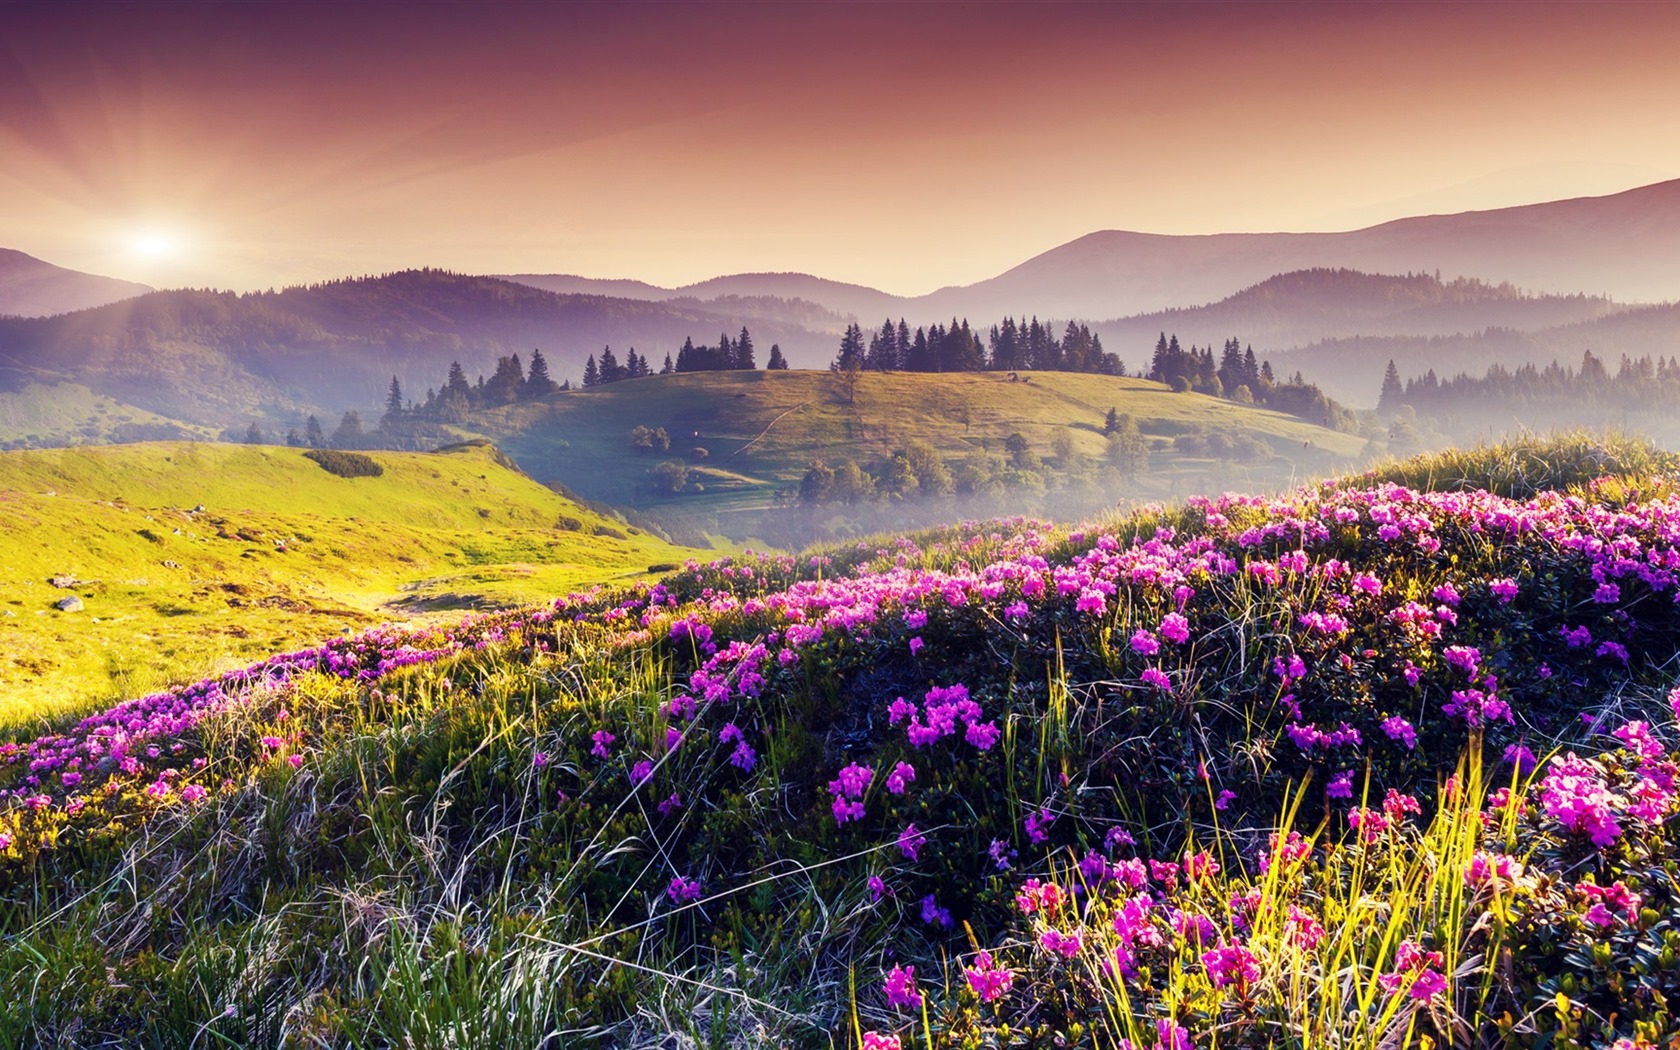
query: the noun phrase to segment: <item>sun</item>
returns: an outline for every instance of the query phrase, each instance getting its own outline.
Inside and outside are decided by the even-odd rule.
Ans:
[[[176,254],[179,248],[178,238],[168,232],[154,230],[137,233],[129,239],[129,248],[134,254],[151,259],[160,259],[170,257]]]

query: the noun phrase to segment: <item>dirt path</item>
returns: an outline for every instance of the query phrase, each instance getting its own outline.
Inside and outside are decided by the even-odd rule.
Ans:
[[[814,402],[818,398],[811,398],[787,409],[772,419],[760,433],[729,455],[724,459],[731,459],[749,449],[766,435],[774,425],[786,416]]]

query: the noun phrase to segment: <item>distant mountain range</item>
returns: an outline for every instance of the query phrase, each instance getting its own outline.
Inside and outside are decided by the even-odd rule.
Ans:
[[[18,251],[0,248],[0,316],[47,316],[95,307],[147,293],[153,290],[148,286],[59,267]]]
[[[70,384],[59,405],[100,405],[108,420],[174,420],[204,428],[377,406],[393,373],[413,398],[442,383],[450,361],[487,376],[499,355],[543,349],[556,378],[580,377],[585,357],[610,344],[621,356],[634,345],[656,365],[688,337],[705,344],[750,327],[762,362],[777,342],[795,368],[825,367],[834,355],[840,330],[854,317],[868,330],[902,316],[914,326],[966,317],[982,331],[1006,315],[1052,322],[1085,319],[1133,371],[1144,368],[1160,331],[1203,346],[1235,337],[1286,373],[1297,370],[1353,406],[1373,404],[1383,368],[1392,357],[1404,375],[1578,359],[1585,348],[1606,357],[1680,354],[1680,306],[1630,306],[1628,300],[1680,299],[1680,180],[1609,195],[1457,215],[1416,217],[1348,233],[1170,236],[1108,231],[1082,237],[980,283],[911,298],[802,274],[740,274],[675,288],[564,275],[520,274],[504,279],[422,270],[252,294],[162,291],[55,267],[18,252],[0,250],[0,314],[0,364],[0,397],[19,399],[24,388]],[[27,405],[0,403],[0,418],[28,418]],[[103,422],[83,434],[111,433]]]
[[[1101,230],[1044,252],[991,279],[910,298],[801,274],[744,274],[717,278],[681,289],[667,289],[632,281],[597,282],[581,277],[520,275],[509,279],[552,289],[653,299],[721,294],[795,296],[856,317],[866,326],[889,315],[927,322],[965,316],[977,321],[1009,314],[1092,321],[1209,303],[1278,274],[1320,268],[1342,268],[1382,274],[1431,273],[1450,279],[1462,276],[1545,294],[1587,294],[1629,301],[1680,300],[1680,179],[1612,194],[1474,212],[1406,218],[1359,230],[1333,233],[1249,233],[1191,236]]]
[[[656,364],[691,335],[700,343],[751,328],[761,361],[778,341],[790,356],[831,356],[832,335],[760,316],[762,303],[721,300],[716,312],[685,301],[658,302],[587,295],[562,295],[491,278],[420,270],[260,293],[242,294],[196,290],[163,291],[73,314],[42,318],[0,318],[0,389],[18,389],[31,382],[70,382],[160,415],[195,424],[224,424],[256,416],[282,421],[309,410],[332,412],[379,405],[393,373],[417,401],[428,386],[442,386],[451,361],[460,361],[469,375],[490,373],[499,355],[543,350],[556,379],[581,376],[585,357],[610,344],[620,354],[638,345]],[[803,309],[828,319],[828,313],[805,303]]]

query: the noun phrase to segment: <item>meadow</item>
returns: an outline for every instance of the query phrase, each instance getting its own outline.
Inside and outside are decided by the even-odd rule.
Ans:
[[[1675,458],[1629,440],[1576,437],[1414,460],[1279,495],[1202,498],[1072,528],[1013,518],[784,555],[728,555],[651,581],[585,591],[522,610],[337,638],[114,706],[62,730],[0,746],[1,1045],[477,1047],[642,1046],[1071,1047],[1630,1047],[1668,1045],[1680,965],[1677,745],[1680,741],[1680,495]]]
[[[291,448],[177,442],[0,453],[0,703],[0,726],[11,728],[59,719],[339,633],[385,622],[459,617],[462,609],[517,606],[594,582],[632,579],[655,565],[672,566],[695,554],[587,509],[530,480],[492,448],[472,443],[430,454],[371,452],[381,476],[339,478]],[[60,612],[56,603],[72,595],[84,604],[79,612]]]

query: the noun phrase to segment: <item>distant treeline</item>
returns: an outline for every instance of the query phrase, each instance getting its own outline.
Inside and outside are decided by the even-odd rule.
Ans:
[[[1389,362],[1379,397],[1379,413],[1391,414],[1408,407],[1420,417],[1435,417],[1450,425],[1460,413],[1480,424],[1488,418],[1488,409],[1517,414],[1531,425],[1595,425],[1638,422],[1674,423],[1680,399],[1680,358],[1643,356],[1635,359],[1623,354],[1613,374],[1602,359],[1587,350],[1577,369],[1562,365],[1555,360],[1543,369],[1527,363],[1513,370],[1495,363],[1479,378],[1462,373],[1443,380],[1431,370],[1402,384],[1395,362]]]
[[[1052,327],[1033,318],[1028,322],[1006,317],[1001,324],[992,326],[984,344],[966,320],[953,319],[948,327],[937,324],[911,331],[904,318],[894,323],[890,318],[867,337],[856,323],[847,327],[831,367],[838,372],[854,368],[871,371],[945,372],[1006,371],[1062,371],[1125,375],[1124,363],[1115,355],[1104,351],[1100,339],[1087,326],[1070,322],[1059,340]]]
[[[667,352],[658,374],[757,369],[756,352],[749,330],[743,327],[738,338],[733,339],[724,332],[716,346],[696,345],[691,337],[686,338],[675,359]],[[586,387],[655,374],[648,357],[638,355],[634,347],[628,351],[625,363],[620,365],[610,346],[603,349],[599,363],[592,353],[587,360],[582,383]],[[773,370],[786,370],[789,366],[778,344],[772,344],[765,368]]]
[[[1277,381],[1269,361],[1258,361],[1251,345],[1245,349],[1237,338],[1226,339],[1217,363],[1211,346],[1182,348],[1176,335],[1161,334],[1155,348],[1147,378],[1164,383],[1180,392],[1191,391],[1279,411],[1337,431],[1356,432],[1359,426],[1353,413],[1323,393],[1319,387],[1305,380],[1298,370],[1286,383]]]

